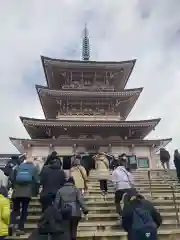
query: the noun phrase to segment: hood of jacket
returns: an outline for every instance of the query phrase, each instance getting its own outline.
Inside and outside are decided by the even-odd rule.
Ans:
[[[57,161],[56,162],[49,164],[47,167],[51,169],[61,169],[61,163]]]

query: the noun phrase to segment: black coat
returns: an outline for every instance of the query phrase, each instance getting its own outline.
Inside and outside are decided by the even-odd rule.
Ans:
[[[174,156],[174,164],[176,168],[177,170],[177,168],[180,169],[180,153],[175,153]]]
[[[61,165],[59,162],[55,162],[55,163],[47,165],[48,166],[43,167],[43,168],[40,175],[40,185],[42,185],[42,190],[41,195],[46,195],[50,193],[51,194],[56,194],[59,188],[63,186],[65,182],[66,177],[64,172],[65,171],[61,170]]]
[[[64,220],[60,210],[56,209],[54,206],[50,206],[44,213],[41,217],[38,222],[38,228],[32,232],[30,236],[29,235],[28,240],[48,240],[50,235],[53,240],[53,236],[55,236],[55,239],[67,240],[71,240],[70,233],[70,226],[69,221],[66,221]]]
[[[163,148],[164,149],[160,149],[160,161],[164,163],[164,162],[168,162],[170,159],[170,155],[168,151]]]
[[[40,234],[60,233],[64,233],[65,229],[63,227],[63,218],[60,210],[56,209],[54,206],[50,206],[44,213],[41,217],[38,224],[38,229]]]
[[[136,207],[140,207],[140,206],[150,212],[152,218],[157,226],[158,229],[162,222],[162,219],[160,214],[155,208],[152,203],[145,199],[138,200],[136,199],[131,201],[130,201],[124,205],[122,216],[122,226],[126,232],[130,233],[132,229],[133,219],[133,212]]]

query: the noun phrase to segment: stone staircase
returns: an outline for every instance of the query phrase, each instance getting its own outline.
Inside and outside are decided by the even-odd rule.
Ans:
[[[78,240],[88,240],[92,239],[105,240],[122,240],[127,239],[126,234],[123,230],[118,224],[117,219],[117,215],[115,211],[113,188],[112,184],[109,182],[109,190],[108,195],[104,198],[101,194],[99,188],[99,183],[96,178],[96,172],[92,171],[89,178],[88,189],[88,193],[86,193],[85,197],[89,210],[88,219],[84,217],[79,224],[78,235]],[[172,190],[169,184],[173,184],[174,180],[168,178],[168,182],[164,181],[160,175],[159,175],[157,170],[151,171],[151,189],[149,184],[148,175],[148,171],[142,170],[138,170],[132,174],[134,174],[135,181],[137,189],[147,198],[151,200],[159,211],[160,211],[163,218],[163,223],[159,231],[159,240],[173,239],[174,240],[173,236],[180,240],[180,232],[178,221],[180,215],[179,211],[180,201],[180,190],[175,190],[174,193],[176,197],[176,202],[178,213],[176,213],[176,209],[174,205],[173,198]],[[29,212],[28,222],[25,226],[27,234],[23,236],[19,237],[14,236],[7,238],[12,240],[19,239],[27,239],[30,232],[38,226],[36,225],[41,213],[41,210],[38,198],[33,198],[30,205]]]

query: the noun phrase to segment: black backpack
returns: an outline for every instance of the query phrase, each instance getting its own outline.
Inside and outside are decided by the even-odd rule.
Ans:
[[[155,223],[151,215],[150,211],[149,211],[142,206],[143,207],[140,207],[134,208],[133,213],[132,230],[135,231],[140,231],[144,229],[149,227],[152,228],[157,228]]]

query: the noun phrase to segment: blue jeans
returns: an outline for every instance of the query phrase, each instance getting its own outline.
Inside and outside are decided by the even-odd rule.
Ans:
[[[155,240],[159,239],[157,237],[157,229],[153,227],[147,227],[138,231],[132,231],[129,233],[128,234],[128,240]]]

